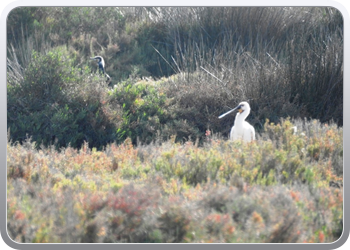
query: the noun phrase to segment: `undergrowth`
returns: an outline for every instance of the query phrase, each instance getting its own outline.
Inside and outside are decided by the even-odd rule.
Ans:
[[[280,124],[266,123],[259,139],[253,143],[231,142],[208,133],[205,145],[199,146],[189,141],[182,143],[175,142],[175,138],[153,144],[133,146],[129,138],[119,145],[109,143],[103,151],[90,149],[86,143],[79,149],[68,147],[59,151],[52,147],[36,149],[34,143],[28,139],[22,144],[7,142],[8,232],[11,238],[19,242],[224,242],[333,242],[340,237],[342,230],[343,199],[342,184],[343,180],[342,169],[343,162],[342,129],[333,124],[323,125],[315,120],[310,122],[300,120],[292,121],[287,119]],[[297,134],[292,134],[294,124],[302,124]]]
[[[112,142],[122,143],[129,136],[135,146],[138,142],[146,144],[159,140],[166,140],[175,135],[178,142],[199,140],[201,145],[206,129],[227,136],[233,123],[233,115],[221,120],[216,118],[242,101],[249,101],[252,110],[248,120],[260,132],[266,119],[276,123],[287,117],[317,119],[324,123],[333,121],[342,127],[343,106],[343,21],[340,12],[334,8],[318,7],[239,7],[180,7],[158,8],[154,7],[116,8],[81,7],[24,7],[14,9],[8,17],[7,78],[8,127],[13,141],[22,142],[31,136],[38,146],[55,144],[57,148],[71,146],[77,148],[85,141],[92,147],[100,149]],[[96,74],[97,66],[90,56],[102,55],[106,63],[106,71],[113,79],[107,83],[105,78]]]
[[[18,242],[108,242],[191,243],[205,242],[328,243],[336,241],[343,232],[343,21],[340,11],[327,7],[145,7],[110,8],[96,7],[21,7],[12,10],[7,19],[7,125],[8,131],[7,154],[7,226],[9,237]],[[235,120],[233,115],[217,118],[242,101],[248,101],[252,109],[247,119],[256,129],[257,140],[251,143],[231,142],[226,139]],[[112,77],[110,82],[97,73],[97,64],[88,58],[102,55],[106,63],[106,72]]]

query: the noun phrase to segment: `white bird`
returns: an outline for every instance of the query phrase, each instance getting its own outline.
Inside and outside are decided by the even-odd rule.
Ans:
[[[249,114],[251,109],[250,110],[250,105],[246,102],[240,102],[238,106],[231,110],[223,114],[218,117],[220,119],[236,110],[238,110],[238,112],[235,119],[234,125],[231,130],[230,135],[230,140],[234,141],[235,140],[243,140],[247,142],[252,142],[250,141],[255,140],[255,131],[254,127],[247,122],[245,120]]]
[[[107,76],[107,81],[109,81],[111,79],[109,75],[105,72],[105,64],[104,60],[101,56],[97,56],[95,57],[91,57],[89,58],[93,60],[97,60],[97,61],[99,68],[100,73],[105,74],[106,78]]]
[[[290,128],[293,130],[293,135],[297,135],[298,131],[297,126],[294,126]],[[300,135],[305,136],[305,133],[301,132],[303,133],[300,133]]]

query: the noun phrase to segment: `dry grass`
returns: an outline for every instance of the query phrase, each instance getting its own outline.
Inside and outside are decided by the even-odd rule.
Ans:
[[[15,9],[8,17],[7,123],[9,131],[7,149],[7,226],[10,237],[18,242],[222,242],[334,242],[342,234],[343,202],[343,21],[339,12],[332,8],[228,8],[195,7],[191,8],[98,8],[35,7]],[[248,144],[227,141],[227,135],[233,123],[233,115],[220,120],[216,117],[243,100],[249,100],[252,111],[248,119],[257,131],[257,140]],[[113,78],[109,86],[103,77],[96,74],[96,64],[87,58],[98,54],[104,57],[108,74]],[[297,126],[298,132],[294,135],[292,126]]]

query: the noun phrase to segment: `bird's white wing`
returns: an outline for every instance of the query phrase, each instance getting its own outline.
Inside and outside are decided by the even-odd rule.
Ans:
[[[254,127],[250,125],[251,129],[250,128],[251,132],[250,130],[251,135],[251,139],[253,140],[257,139],[255,137],[255,131]]]

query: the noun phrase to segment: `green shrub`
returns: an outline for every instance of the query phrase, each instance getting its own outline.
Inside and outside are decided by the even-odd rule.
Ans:
[[[134,144],[138,141],[147,144],[157,139],[157,135],[159,135],[163,127],[171,118],[171,114],[168,113],[166,99],[167,98],[160,85],[144,82],[133,83],[130,81],[119,83],[110,93],[112,101],[121,107],[123,112],[122,117],[122,122],[118,128],[116,134],[118,142],[123,142],[126,138],[130,138]]]
[[[57,147],[61,147],[71,145],[75,147],[81,146],[84,141],[89,142],[92,147],[101,147],[108,141],[114,141],[115,125],[111,122],[115,121],[115,114],[119,110],[113,110],[114,114],[109,112],[108,103],[108,98],[105,85],[101,83],[99,79],[89,79],[85,73],[81,74],[79,69],[74,67],[74,60],[70,58],[67,52],[64,48],[59,48],[45,54],[33,53],[31,62],[24,72],[23,80],[15,81],[8,85],[8,126],[12,140],[21,142],[28,137],[32,137],[39,147],[41,143],[45,146],[55,143]]]
[[[217,116],[247,99],[252,108],[248,121],[260,132],[266,119],[276,123],[287,117],[309,117],[318,119],[322,122],[335,121],[338,125],[342,124],[343,67],[342,63],[343,31],[343,22],[340,12],[332,8],[316,7],[312,8],[256,7],[222,7],[212,8],[204,7],[150,8],[47,7],[43,8],[19,8],[12,11],[8,19],[9,36],[8,57],[8,118],[15,140],[23,141],[27,134],[45,145],[52,143],[58,138],[58,147],[70,143],[78,148],[84,140],[99,148],[111,141],[123,142],[129,136],[135,145],[138,137],[140,143],[148,143],[175,135],[177,141],[196,140],[202,145],[207,130],[227,136],[234,122],[234,114],[218,120]],[[99,54],[106,60],[106,71],[112,78],[111,86],[119,86],[106,96],[107,88],[99,78],[87,75],[96,72],[96,63],[87,58]],[[166,76],[175,75],[155,82],[146,78]],[[52,125],[52,118],[57,126],[65,129],[62,133]],[[72,140],[62,138],[68,133]],[[33,129],[23,128],[30,124]],[[29,94],[22,98],[23,93]]]
[[[290,119],[278,124],[266,123],[260,139],[252,143],[230,142],[208,134],[203,147],[189,141],[182,143],[176,142],[174,137],[167,141],[133,146],[130,138],[119,144],[110,144],[103,150],[89,149],[87,142],[78,150],[70,147],[58,151],[53,147],[44,147],[38,150],[33,141],[25,140],[22,144],[7,142],[7,158],[8,230],[10,237],[19,242],[121,242],[179,242],[183,243],[216,242],[250,243],[265,242],[298,242],[332,242],[338,239],[342,231],[343,205],[343,176],[338,165],[332,165],[333,161],[342,166],[342,129],[333,124],[322,124],[316,121],[303,121]],[[293,134],[290,127],[297,124],[298,132]]]

